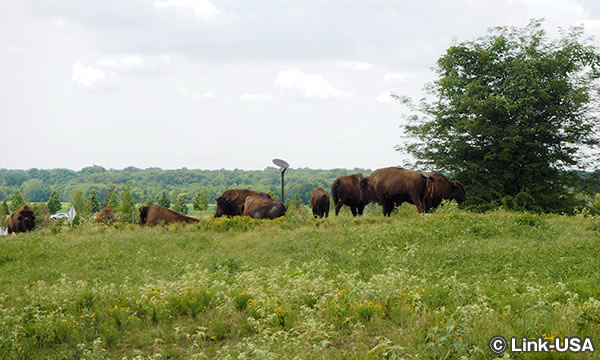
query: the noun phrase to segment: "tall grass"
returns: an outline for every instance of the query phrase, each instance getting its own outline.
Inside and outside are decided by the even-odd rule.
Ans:
[[[600,219],[596,217],[521,214],[503,211],[475,215],[449,206],[433,214],[420,215],[410,206],[403,206],[390,218],[383,218],[376,207],[363,217],[353,218],[344,211],[341,216],[315,220],[308,210],[291,211],[285,218],[269,221],[236,218],[204,219],[198,224],[148,228],[122,224],[112,228],[90,224],[0,238],[0,357],[20,359],[79,358],[93,359],[110,358],[327,359],[494,359],[486,344],[493,335],[524,337],[589,336],[600,346],[600,275],[598,271]],[[511,358],[548,358],[549,354],[510,354]],[[566,354],[562,358],[597,358],[592,354]]]

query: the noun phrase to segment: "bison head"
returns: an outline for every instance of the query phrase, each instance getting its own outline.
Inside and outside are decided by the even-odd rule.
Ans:
[[[239,206],[229,198],[221,196],[222,197],[216,198],[216,205],[217,203],[215,217],[220,217],[224,215],[241,215],[241,212]]]
[[[141,225],[145,225],[147,220],[149,206],[143,206],[139,208],[140,216],[140,220],[139,224]]]
[[[19,224],[23,227],[25,231],[32,231],[35,226],[35,216],[32,210],[24,210],[19,214],[18,219]]]
[[[463,186],[459,181],[452,181],[452,185],[453,185],[452,189],[451,198],[455,200],[460,204],[467,200],[467,196]]]

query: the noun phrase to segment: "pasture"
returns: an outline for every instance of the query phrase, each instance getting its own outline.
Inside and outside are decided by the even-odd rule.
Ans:
[[[10,359],[105,359],[205,359],[494,359],[487,344],[493,335],[524,337],[591,336],[597,349],[600,345],[600,278],[599,265],[600,217],[540,215],[498,211],[478,215],[447,206],[432,214],[420,215],[406,203],[389,218],[384,218],[376,207],[360,218],[352,218],[345,209],[340,216],[315,221],[309,211],[291,212],[285,217],[271,221],[237,218],[202,219],[199,224],[149,228],[121,224],[111,227],[89,224],[76,227],[41,231],[0,238],[0,355]],[[553,358],[592,359],[595,354],[510,354],[510,358],[544,359]]]

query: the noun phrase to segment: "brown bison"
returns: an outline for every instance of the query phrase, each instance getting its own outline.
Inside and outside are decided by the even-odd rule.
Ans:
[[[422,213],[426,210],[425,201],[429,182],[433,181],[433,179],[419,172],[397,167],[389,167],[376,170],[368,177],[361,180],[361,200],[366,203],[371,202],[376,202],[382,205],[384,216],[389,216],[396,205],[400,205],[404,202],[410,202],[416,205],[418,211]]]
[[[318,217],[322,218],[323,216],[328,217],[329,210],[330,206],[329,196],[323,188],[319,187],[314,190],[314,191],[310,201],[311,206],[314,218]]]
[[[32,208],[27,205],[23,205],[22,207],[14,212],[9,216],[8,223],[8,234],[15,233],[32,231],[35,226],[35,216]]]
[[[449,200],[455,200],[460,204],[467,200],[467,196],[463,186],[459,181],[452,181],[442,174],[438,173],[429,173],[424,175],[434,178],[434,182],[430,182],[425,201],[426,210],[428,211],[439,206],[442,200],[446,199]]]
[[[284,204],[278,201],[260,196],[251,195],[246,198],[244,207],[243,216],[249,216],[255,219],[272,219],[280,217],[285,215],[286,211]]]
[[[149,206],[143,206],[139,208],[140,214],[140,225],[154,226],[160,224],[162,220],[166,224],[178,222],[195,223],[199,221],[198,219],[181,214],[171,210],[165,207],[156,204]]]
[[[360,183],[364,176],[360,173],[344,176],[342,176],[336,179],[332,184],[331,193],[335,209],[335,215],[337,216],[341,207],[344,205],[350,206],[353,216],[362,215],[364,208],[368,203],[361,200],[361,194]]]
[[[248,196],[259,196],[271,199],[269,195],[263,192],[259,192],[247,189],[233,189],[225,191],[218,199],[217,197],[216,200],[217,205],[216,210],[215,217],[220,217],[224,215],[234,216],[243,214],[245,201]]]

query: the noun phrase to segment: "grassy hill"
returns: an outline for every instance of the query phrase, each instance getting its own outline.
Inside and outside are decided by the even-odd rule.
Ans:
[[[477,215],[450,207],[422,217],[406,204],[390,218],[371,213],[358,219],[345,212],[339,217],[315,221],[307,212],[295,213],[271,222],[238,217],[231,219],[203,219],[199,224],[149,228],[120,224],[115,227],[93,225],[49,230],[0,238],[0,355],[17,359],[74,358],[187,359],[191,358],[300,359],[457,359],[494,359],[487,344],[494,335],[523,337],[590,336],[600,347],[600,275],[598,271],[600,232],[600,218],[524,214],[499,211]],[[511,354],[511,358],[548,359],[550,354]],[[595,359],[591,354],[566,354],[560,358]]]

